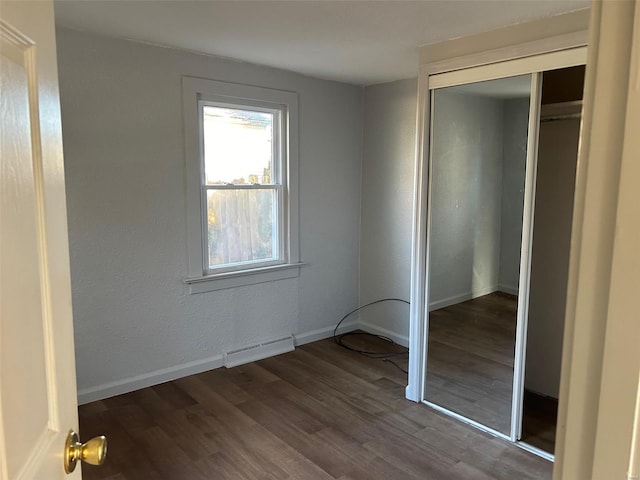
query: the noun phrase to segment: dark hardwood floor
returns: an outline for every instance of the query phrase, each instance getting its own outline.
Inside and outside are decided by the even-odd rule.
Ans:
[[[109,442],[108,459],[102,467],[83,465],[84,479],[136,480],[155,479],[173,480],[228,479],[409,480],[416,479],[452,480],[551,479],[552,464],[512,445],[404,398],[405,374],[389,362],[360,356],[335,345],[331,339],[299,347],[293,352],[230,369],[222,368],[82,406],[79,410],[82,439],[105,433]]]
[[[510,427],[517,300],[514,296],[497,292],[430,312],[429,317],[429,337],[426,388],[426,399],[508,435]]]
[[[497,292],[434,311],[429,314],[429,338],[426,389],[426,399],[508,435],[510,427],[517,303],[517,297],[503,293]],[[542,405],[539,396],[525,395],[522,440],[546,451],[554,453],[557,407]]]
[[[550,453],[554,453],[555,447],[556,428],[558,409],[558,400],[553,398],[547,397],[525,390],[523,409],[524,414],[523,419],[522,441],[541,449]]]

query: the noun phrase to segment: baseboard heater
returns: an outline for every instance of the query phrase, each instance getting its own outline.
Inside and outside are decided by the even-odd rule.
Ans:
[[[254,345],[242,347],[228,352],[224,354],[224,366],[229,368],[259,360],[280,354],[289,352],[294,350],[294,336],[291,335],[286,337],[262,342]]]

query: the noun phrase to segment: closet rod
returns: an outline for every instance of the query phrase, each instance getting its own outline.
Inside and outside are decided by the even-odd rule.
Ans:
[[[570,119],[580,119],[581,117],[581,113],[577,113],[573,114],[556,115],[552,116],[542,117],[541,116],[540,123],[542,123],[565,120]]]

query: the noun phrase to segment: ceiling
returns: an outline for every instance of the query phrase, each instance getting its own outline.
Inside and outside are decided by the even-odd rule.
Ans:
[[[361,85],[368,85],[417,76],[418,46],[522,22],[588,7],[590,0],[425,0],[421,1],[387,0],[335,1],[328,0],[261,1],[121,0],[55,0],[56,24],[67,27],[101,34],[190,50],[293,71],[316,77]]]

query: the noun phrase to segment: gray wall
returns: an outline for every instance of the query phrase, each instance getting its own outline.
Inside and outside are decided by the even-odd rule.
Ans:
[[[525,385],[528,389],[558,399],[561,364],[570,244],[576,164],[580,123],[579,118],[540,124],[540,131],[533,242]]]
[[[228,60],[60,29],[57,34],[65,157],[78,382],[80,393],[167,369],[207,361],[236,346],[267,338],[322,329],[327,335],[342,314],[357,305],[362,134],[362,88],[311,78],[288,72]],[[190,296],[182,280],[186,277],[185,172],[181,87],[182,74],[293,91],[299,93],[300,115],[300,237],[302,261],[309,262],[298,278]]]
[[[381,298],[394,297],[410,300],[411,248],[417,93],[417,78],[367,87],[364,92],[364,134],[363,147],[360,269],[360,303],[364,304]],[[406,344],[409,330],[409,308],[401,303],[393,302],[373,306],[360,314],[361,326],[368,330],[393,336],[394,340]]]
[[[502,218],[499,284],[500,290],[514,294],[518,294],[519,274],[524,199],[526,157],[527,153],[529,98],[504,100],[504,141],[502,197]]]
[[[503,101],[485,97],[455,93],[446,88],[436,92],[434,105],[432,178],[431,183],[432,193],[430,271],[430,308],[438,308],[497,290],[499,276],[500,256],[503,138]]]

